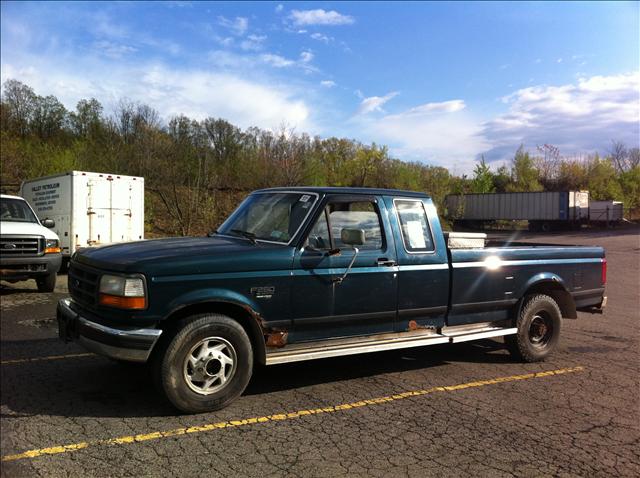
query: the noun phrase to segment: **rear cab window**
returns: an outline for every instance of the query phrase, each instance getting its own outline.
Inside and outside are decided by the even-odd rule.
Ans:
[[[433,252],[435,248],[425,208],[423,202],[419,200],[399,199],[395,199],[394,204],[400,225],[401,233],[405,250],[410,253],[420,253]]]

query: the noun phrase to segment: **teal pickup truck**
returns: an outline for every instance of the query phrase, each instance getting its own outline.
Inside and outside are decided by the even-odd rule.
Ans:
[[[578,310],[601,311],[605,304],[606,259],[603,248],[486,242],[483,234],[443,233],[432,199],[425,194],[398,190],[308,187],[264,189],[250,194],[218,230],[205,237],[158,239],[83,250],[74,254],[69,267],[68,283],[71,298],[60,300],[57,311],[60,338],[78,342],[89,350],[121,361],[150,362],[157,385],[175,407],[188,413],[220,409],[242,394],[256,364],[266,365],[504,336],[507,348],[519,359],[530,362],[545,359],[558,345],[562,318],[576,319]]]

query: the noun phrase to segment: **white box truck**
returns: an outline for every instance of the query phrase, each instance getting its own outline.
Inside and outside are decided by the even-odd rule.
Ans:
[[[71,171],[65,173],[24,181],[21,186],[21,196],[26,199],[36,213],[40,220],[51,219],[55,222],[54,230],[60,238],[63,256],[68,259],[77,248],[140,240],[144,239],[144,178],[131,176],[78,171]]]

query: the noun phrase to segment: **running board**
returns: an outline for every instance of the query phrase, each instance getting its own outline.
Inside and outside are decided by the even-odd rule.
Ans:
[[[486,338],[517,334],[518,328],[490,327],[492,326],[463,326],[444,328],[441,333],[430,331],[405,332],[347,339],[335,339],[309,343],[293,344],[271,352],[267,352],[266,359],[266,365],[271,365],[358,354],[390,350],[402,349],[448,343],[457,343]]]

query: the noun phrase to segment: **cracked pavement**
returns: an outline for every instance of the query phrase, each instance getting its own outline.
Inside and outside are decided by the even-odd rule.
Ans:
[[[415,390],[579,366],[585,371],[412,397],[387,403],[295,418],[117,445],[97,445],[70,452],[6,462],[1,464],[1,476],[192,476],[196,475],[269,477],[386,476],[497,476],[640,476],[640,229],[627,229],[544,235],[526,235],[520,239],[563,244],[596,244],[606,246],[608,265],[608,306],[604,315],[579,314],[578,320],[564,320],[560,348],[546,363],[525,364],[514,361],[502,346],[502,339],[436,346],[267,367],[257,370],[244,396],[220,412],[196,415],[180,415],[155,392],[146,366],[118,364],[102,357],[85,355],[63,359],[10,363],[1,365],[1,456],[58,445],[72,444],[338,405]],[[55,294],[38,294],[34,283],[1,284],[1,361],[86,353],[80,346],[59,342],[54,320],[56,300],[66,296],[65,276],[60,277]]]

